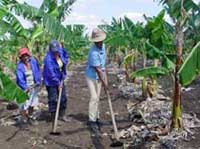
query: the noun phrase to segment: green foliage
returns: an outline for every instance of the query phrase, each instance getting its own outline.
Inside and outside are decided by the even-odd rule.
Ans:
[[[194,47],[189,55],[184,62],[178,73],[179,74],[180,82],[183,86],[185,86],[191,83],[200,72],[200,42],[198,42],[198,44]]]
[[[0,70],[0,98],[8,101],[12,101],[16,100],[18,104],[19,103],[23,103],[28,99],[28,95],[23,91],[11,80],[10,79],[9,77],[2,72]]]
[[[131,72],[131,76],[132,78],[137,77],[153,77],[157,76],[164,75],[168,74],[169,72],[166,68],[162,67],[156,67],[152,66],[154,67],[147,67],[139,70],[132,73]]]
[[[164,18],[165,12],[163,9],[158,15],[158,16],[151,18],[146,18],[147,22],[146,26],[145,27],[145,35],[147,39],[148,39],[151,44],[163,51],[174,51],[175,47],[172,43],[173,39],[174,35],[173,37],[174,30],[172,26],[166,22]]]
[[[133,61],[134,57],[134,54],[132,53],[127,55],[124,57],[123,63],[127,65],[128,64],[129,64]]]
[[[182,3],[181,0],[157,0],[160,1],[162,3],[170,16],[174,21],[182,22],[185,18],[186,16],[187,18],[187,13],[193,9],[193,10],[197,10],[198,12],[199,8],[198,5],[197,5],[192,1],[194,0],[184,0],[182,5]]]
[[[155,59],[160,59],[162,62],[162,66],[167,69],[169,70],[173,70],[175,67],[175,65],[173,61],[168,58],[168,55],[163,51],[157,48],[153,45],[148,42],[146,42],[146,50],[148,51],[146,51],[148,58]]]

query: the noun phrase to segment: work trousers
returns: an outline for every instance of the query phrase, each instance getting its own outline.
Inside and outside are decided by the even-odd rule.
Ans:
[[[102,84],[101,82],[97,80],[93,80],[87,77],[86,78],[87,83],[89,90],[90,95],[89,108],[89,121],[90,121],[96,122],[97,118],[98,120],[100,115],[99,108],[99,103],[101,88]]]

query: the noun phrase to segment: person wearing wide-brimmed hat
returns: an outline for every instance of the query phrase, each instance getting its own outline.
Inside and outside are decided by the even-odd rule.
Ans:
[[[94,131],[95,133],[100,131],[100,125],[99,101],[101,89],[102,84],[104,88],[107,88],[107,78],[105,70],[106,58],[106,53],[105,46],[103,43],[106,37],[106,35],[104,31],[98,28],[94,28],[96,29],[93,29],[92,34],[89,40],[94,43],[90,49],[89,52],[88,56],[87,65],[85,72],[86,79],[88,86],[90,94],[89,111],[89,124],[93,132]]]
[[[66,69],[68,62],[68,55],[67,50],[60,46],[60,45],[58,41],[56,40],[52,40],[49,45],[49,49],[44,59],[44,64],[43,75],[44,83],[46,87],[48,94],[48,103],[49,111],[51,114],[51,120],[53,120],[55,116],[57,103],[58,93],[59,95],[59,90],[62,88],[61,98],[59,116],[59,120],[66,122],[70,121],[70,120],[65,114],[67,106],[67,99],[64,82],[62,85],[61,82],[63,82],[65,80],[66,76]]]
[[[37,93],[38,95],[38,89],[41,83],[41,79],[40,70],[38,62],[35,58],[31,56],[31,54],[28,49],[29,48],[21,48],[18,55],[20,59],[20,60],[17,65],[16,72],[16,81],[17,85],[29,95],[29,99],[22,105],[20,106],[22,111],[23,112],[21,112],[24,117],[24,122],[26,118],[25,117],[30,118],[32,118],[33,111],[35,106],[37,106],[39,102],[38,103],[38,98]]]

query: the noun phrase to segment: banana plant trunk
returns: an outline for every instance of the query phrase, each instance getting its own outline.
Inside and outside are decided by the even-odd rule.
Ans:
[[[179,82],[179,79],[178,72],[182,63],[182,58],[183,42],[183,35],[182,28],[179,22],[178,24],[177,22],[176,27],[176,32],[177,30],[176,39],[176,60],[175,77],[175,88],[173,104],[172,119],[172,128],[178,129],[182,127],[182,123],[181,118],[182,114],[181,107],[181,86]]]
[[[147,84],[146,77],[144,77],[142,81],[142,95],[143,99],[146,99],[147,95]],[[147,67],[146,66],[147,56],[146,58],[146,54],[143,50],[142,54],[143,58],[143,68]]]

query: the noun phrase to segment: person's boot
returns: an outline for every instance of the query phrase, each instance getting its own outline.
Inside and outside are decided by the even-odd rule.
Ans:
[[[103,124],[100,120],[101,119],[97,119],[96,122],[97,126],[99,131],[101,131],[101,126],[102,128]]]
[[[104,121],[103,121],[98,118],[97,117],[96,123],[98,127],[99,131],[101,131],[101,127],[104,125],[109,125],[111,123]]]
[[[39,124],[36,117],[32,115],[29,115],[28,118],[28,123],[31,125],[35,126]]]
[[[20,115],[18,119],[17,120],[17,124],[21,129],[25,129],[28,128],[27,123],[28,125],[27,111],[26,110],[22,110],[21,112],[20,110]]]
[[[61,110],[59,113],[59,115],[58,119],[64,122],[71,122],[72,121],[71,118],[65,115],[65,110]]]
[[[101,133],[97,124],[95,121],[89,121],[88,124],[92,133],[92,137],[93,136],[101,137]]]

